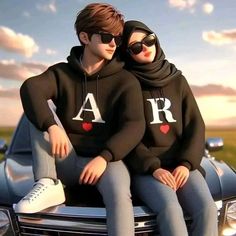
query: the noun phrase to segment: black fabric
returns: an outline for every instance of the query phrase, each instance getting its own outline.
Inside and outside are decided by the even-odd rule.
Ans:
[[[121,51],[122,58],[125,62],[125,67],[137,77],[142,85],[147,86],[158,87],[162,87],[169,83],[173,79],[181,75],[181,71],[177,70],[174,64],[170,63],[165,59],[165,55],[160,45],[158,38],[157,37],[156,48],[157,52],[154,60],[152,63],[144,64],[140,64],[134,61],[131,56],[127,52],[128,42],[132,33],[136,30],[141,30],[145,31],[149,33],[154,33],[146,25],[141,22],[137,21],[127,21],[125,25],[123,36],[123,41]]]
[[[56,112],[77,154],[86,157],[94,157],[98,155],[102,156],[108,161],[116,161],[124,158],[141,139],[143,135],[145,126],[144,119],[142,101],[142,95],[140,85],[136,78],[130,73],[122,68],[124,64],[115,57],[110,61],[99,71],[91,75],[86,74],[80,64],[80,58],[83,52],[83,47],[73,47],[68,58],[68,63],[59,63],[52,66],[40,75],[27,79],[21,87],[20,92],[24,111],[29,120],[40,130],[45,131],[52,125],[56,123],[47,102],[48,99],[52,99],[56,106]],[[97,118],[94,116],[99,113]]]

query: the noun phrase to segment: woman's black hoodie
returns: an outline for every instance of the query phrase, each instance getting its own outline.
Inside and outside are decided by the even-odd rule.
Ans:
[[[153,33],[147,26],[140,22],[136,21],[127,21],[125,25],[123,36],[122,55],[126,65],[126,69],[133,73],[137,77],[141,84],[143,93],[145,117],[146,119],[146,132],[142,141],[127,159],[127,163],[131,170],[137,173],[152,173],[159,168],[174,168],[181,164],[192,170],[199,169],[201,160],[204,153],[205,137],[205,128],[204,123],[196,102],[189,86],[185,78],[179,70],[172,64],[167,61],[157,38],[156,46],[157,52],[153,62],[146,64],[139,64],[133,60],[126,50],[129,39],[133,31],[138,30],[142,30],[149,33]]]
[[[92,75],[87,75],[80,66],[79,59],[83,52],[83,47],[73,47],[68,58],[68,63],[62,63],[56,64],[50,67],[42,74],[31,78],[25,81],[21,87],[20,91],[23,107],[26,115],[31,122],[40,130],[45,131],[56,122],[46,100],[52,99],[56,106],[56,112],[77,154],[86,157],[94,157],[98,155],[102,156],[108,161],[116,161],[125,157],[137,144],[141,139],[144,133],[145,124],[143,112],[143,106],[141,89],[138,81],[132,74],[123,69],[123,63],[116,58],[110,61],[98,72]]]

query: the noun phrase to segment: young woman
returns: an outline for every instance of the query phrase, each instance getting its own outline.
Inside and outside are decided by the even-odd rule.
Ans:
[[[130,155],[127,159],[127,163],[130,169],[134,174],[132,180],[134,190],[141,200],[157,214],[157,219],[160,235],[175,236],[187,236],[189,231],[190,235],[199,236],[213,236],[217,235],[217,209],[211,195],[203,176],[199,170],[202,172],[200,165],[201,160],[204,153],[204,142],[205,134],[204,123],[190,88],[185,78],[179,70],[172,64],[167,61],[159,43],[157,36],[146,25],[141,22],[135,21],[129,21],[125,23],[123,35],[123,41],[121,49],[121,54],[126,64],[126,68],[130,71],[139,79],[142,88],[146,121],[146,132],[142,141]],[[188,230],[185,221],[183,212],[190,216],[192,220],[191,225]]]

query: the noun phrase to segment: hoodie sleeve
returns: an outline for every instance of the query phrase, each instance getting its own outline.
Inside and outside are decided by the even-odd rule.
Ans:
[[[51,125],[56,124],[51,110],[47,102],[50,99],[55,100],[57,93],[57,89],[56,80],[54,75],[52,71],[48,70],[43,73],[37,76],[28,79],[21,85],[20,92],[21,100],[23,107],[25,113],[27,117],[36,127],[42,131],[46,131]]]
[[[185,78],[183,78],[184,86],[182,113],[183,115],[183,125],[182,146],[180,152],[178,156],[178,160],[179,164],[183,165],[192,170],[199,168],[202,158],[204,154],[205,144],[205,127],[203,119],[201,115],[197,104],[190,88]]]
[[[161,167],[161,164],[160,159],[153,155],[153,154],[143,143],[139,143],[136,147],[125,160],[126,163],[128,167],[131,171],[132,172],[136,174],[153,174],[153,172],[157,169]]]
[[[142,138],[144,134],[145,127],[145,123],[143,107],[143,101],[141,89],[139,83],[136,78],[127,72],[128,73],[124,75],[128,77],[127,78],[125,86],[123,88],[119,100],[118,109],[117,113],[119,122],[117,131],[107,141],[104,150],[99,154],[102,156],[108,161],[117,161],[122,159],[139,143]]]

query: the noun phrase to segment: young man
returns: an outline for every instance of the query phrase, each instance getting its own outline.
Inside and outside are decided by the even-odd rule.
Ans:
[[[86,184],[95,185],[101,194],[107,211],[107,223],[109,235],[129,236],[134,235],[134,223],[130,189],[130,180],[128,172],[122,160],[141,139],[144,132],[144,122],[141,91],[138,81],[128,72],[122,69],[123,65],[117,58],[113,56],[117,47],[121,42],[121,36],[124,23],[122,15],[109,4],[94,3],[85,7],[77,16],[75,27],[81,46],[73,47],[66,63],[60,63],[49,67],[47,71],[38,76],[29,79],[24,82],[20,91],[25,114],[32,123],[31,134],[33,157],[33,169],[36,183],[33,188],[15,207],[15,212],[33,213],[64,202],[65,200],[63,188],[61,182],[66,185]],[[56,104],[56,114],[62,124],[63,128],[60,127],[48,104],[49,98]],[[45,137],[48,133],[48,142]]]

